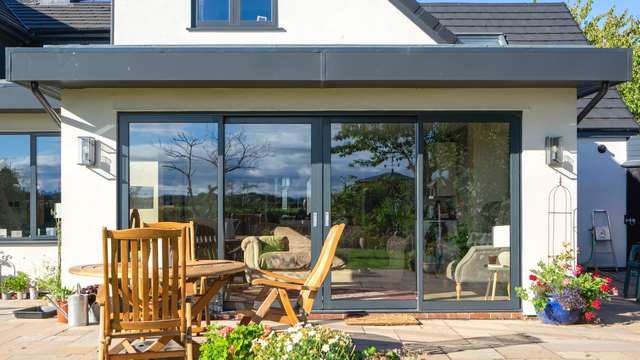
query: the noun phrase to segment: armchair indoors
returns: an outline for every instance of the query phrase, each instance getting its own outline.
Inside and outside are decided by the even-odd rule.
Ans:
[[[298,272],[310,269],[311,261],[311,240],[307,237],[288,227],[276,227],[271,236],[249,236],[242,240],[241,247],[244,253],[244,261],[247,267],[246,273],[247,281],[250,282],[253,280],[253,275],[262,270],[267,270],[283,272]],[[338,268],[344,266],[344,261],[335,257],[332,264],[332,268]]]
[[[447,265],[446,277],[456,282],[456,299],[460,301],[463,284],[476,283],[481,283],[485,284],[491,275],[487,267],[489,263],[489,256],[494,256],[497,258],[500,253],[509,251],[510,247],[496,247],[488,245],[481,246],[472,246],[462,259],[458,261],[453,261]]]

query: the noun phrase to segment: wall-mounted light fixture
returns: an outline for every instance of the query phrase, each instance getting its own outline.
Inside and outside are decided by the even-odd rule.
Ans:
[[[94,166],[96,163],[96,140],[91,137],[78,137],[79,152],[78,155],[78,165],[88,166]]]
[[[545,142],[546,158],[546,162],[548,166],[555,167],[559,167],[563,165],[563,156],[562,141],[562,137],[546,137]]]

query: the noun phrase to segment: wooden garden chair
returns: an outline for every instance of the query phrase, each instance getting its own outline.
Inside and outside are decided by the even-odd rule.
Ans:
[[[256,300],[262,302],[258,309],[240,312],[244,315],[240,323],[245,325],[251,322],[259,323],[263,320],[271,320],[292,326],[300,322],[305,322],[307,316],[312,310],[315,298],[330,270],[340,238],[345,228],[344,224],[332,226],[328,234],[319,257],[314,267],[305,279],[300,279],[258,269],[260,273],[267,277],[252,281],[253,286],[264,286]],[[288,291],[298,291],[298,297],[296,305],[298,312],[291,304]],[[280,304],[279,308],[272,307],[276,299]]]
[[[186,253],[185,230],[134,229],[115,231],[103,229],[103,304],[101,308],[99,357],[104,360],[113,359],[183,358],[190,360],[194,357],[191,335],[191,303],[186,294],[185,280],[186,272],[186,257],[177,255]],[[142,347],[140,340],[145,342]]]
[[[169,222],[147,223],[143,223],[143,228],[166,229],[184,229],[186,233],[186,262],[197,261],[196,248],[196,239],[195,224],[193,220],[189,222]],[[187,283],[187,295],[190,296],[194,295],[199,296],[203,295],[207,289],[207,277],[201,277],[196,285],[195,281]],[[195,314],[194,331],[199,333],[207,329],[210,324],[210,318],[208,309],[206,307],[202,313]],[[201,327],[203,320],[205,323],[205,327]]]

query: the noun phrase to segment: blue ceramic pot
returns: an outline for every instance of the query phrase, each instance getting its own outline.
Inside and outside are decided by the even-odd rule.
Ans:
[[[569,325],[577,323],[581,317],[581,312],[578,310],[569,311],[565,310],[559,302],[552,298],[550,298],[544,311],[537,313],[538,318],[545,324],[562,325]]]

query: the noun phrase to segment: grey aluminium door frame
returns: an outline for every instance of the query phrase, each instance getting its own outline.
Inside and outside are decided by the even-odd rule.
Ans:
[[[520,174],[522,127],[522,113],[518,111],[375,111],[355,112],[351,111],[335,112],[230,112],[223,113],[203,112],[124,112],[118,114],[118,154],[117,159],[118,177],[118,227],[122,228],[128,221],[128,189],[129,123],[176,123],[209,122],[218,124],[219,147],[218,186],[224,189],[224,132],[225,123],[298,123],[302,121],[312,124],[312,142],[321,146],[312,146],[312,176],[316,184],[321,183],[322,194],[316,194],[311,206],[321,214],[325,211],[330,211],[330,169],[330,123],[335,122],[357,122],[362,120],[388,122],[414,123],[416,127],[416,249],[418,265],[423,261],[424,238],[423,209],[424,148],[421,140],[424,124],[436,122],[508,122],[510,126],[510,182],[511,204],[511,278],[513,287],[520,285],[521,263],[521,205],[520,198],[521,184]],[[332,301],[328,279],[322,291],[322,300],[317,303],[318,311],[331,312],[400,310],[404,311],[429,312],[507,311],[520,309],[520,301],[513,297],[508,301],[424,301],[424,273],[416,271],[417,295],[416,301]],[[218,193],[218,229],[224,230],[224,191]],[[319,216],[320,230],[313,233],[314,239],[324,239],[328,228],[324,223],[324,216]],[[316,260],[322,245],[321,240],[312,241],[312,257]],[[224,257],[224,243],[218,242],[218,255]]]

